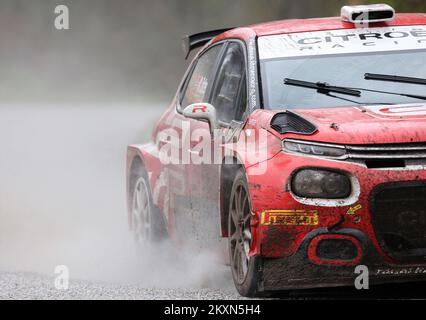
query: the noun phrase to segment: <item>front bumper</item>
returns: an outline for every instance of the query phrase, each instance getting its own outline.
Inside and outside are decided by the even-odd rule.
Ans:
[[[298,249],[291,257],[281,258],[267,258],[263,259],[262,272],[262,289],[266,291],[296,289],[321,287],[354,286],[356,278],[361,274],[355,273],[356,265],[352,264],[347,265],[337,264],[328,265],[326,264],[315,264],[309,258],[309,247],[313,240],[318,237],[328,235],[339,235],[343,237],[353,237],[361,244],[362,250],[362,258],[358,263],[368,268],[368,274],[369,284],[378,284],[389,283],[426,281],[426,264],[394,265],[390,264],[379,254],[365,234],[358,230],[354,229],[342,229],[332,232],[326,229],[317,229],[307,235]]]
[[[388,169],[370,169],[359,163],[331,160],[281,153],[263,164],[263,172],[254,166],[247,169],[253,211],[252,228],[253,237],[251,255],[264,257],[263,271],[265,278],[265,288],[281,288],[344,285],[353,285],[356,275],[354,269],[356,265],[365,265],[369,267],[372,282],[389,282],[426,279],[426,254],[410,261],[397,260],[385,247],[378,231],[374,205],[375,192],[381,187],[393,184],[419,183],[426,186],[426,164]],[[294,196],[289,187],[292,173],[302,168],[315,168],[337,170],[347,173],[355,183],[351,197],[342,200],[300,199]],[[358,248],[359,255],[349,261],[336,260],[328,261],[317,259],[312,254],[315,239],[322,235],[332,236],[336,234],[353,241]],[[271,218],[265,215],[271,212],[278,212],[279,216]],[[401,226],[406,222],[401,221]]]

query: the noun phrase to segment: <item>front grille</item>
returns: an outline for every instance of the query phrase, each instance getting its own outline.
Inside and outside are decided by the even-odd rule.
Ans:
[[[372,159],[426,159],[426,143],[413,143],[411,144],[404,144],[364,145],[360,146],[356,145],[350,145],[346,146],[347,152],[347,158],[354,159],[359,159],[363,160]]]
[[[380,244],[384,251],[391,257],[402,262],[422,262],[426,261],[426,181],[420,182],[403,182],[386,184],[380,186],[373,191],[371,199],[371,210],[373,226]]]

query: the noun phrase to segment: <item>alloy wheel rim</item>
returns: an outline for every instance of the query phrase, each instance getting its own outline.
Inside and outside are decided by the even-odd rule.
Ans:
[[[236,189],[231,200],[230,221],[230,229],[229,240],[231,259],[231,265],[234,277],[239,284],[243,283],[247,277],[250,258],[249,253],[252,239],[250,221],[250,204],[247,190],[243,184],[239,184]]]
[[[151,224],[150,205],[150,201],[147,184],[144,178],[139,178],[136,183],[135,186],[133,198],[133,205],[132,214],[134,235],[136,242],[142,244],[146,244],[150,240],[151,234]]]

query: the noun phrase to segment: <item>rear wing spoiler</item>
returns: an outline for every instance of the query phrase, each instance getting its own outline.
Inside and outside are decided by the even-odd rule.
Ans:
[[[191,51],[197,48],[202,46],[212,39],[220,34],[232,29],[234,28],[223,28],[225,29],[221,29],[203,32],[191,35],[186,35],[182,40],[182,46],[184,51],[185,57],[185,59],[187,59]]]

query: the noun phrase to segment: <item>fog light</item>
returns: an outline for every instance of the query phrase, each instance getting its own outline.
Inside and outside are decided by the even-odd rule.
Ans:
[[[293,177],[291,184],[292,191],[296,196],[308,198],[317,198],[336,199],[347,198],[351,193],[351,183],[349,177],[341,173],[326,170],[314,169],[303,169],[296,173]]]

